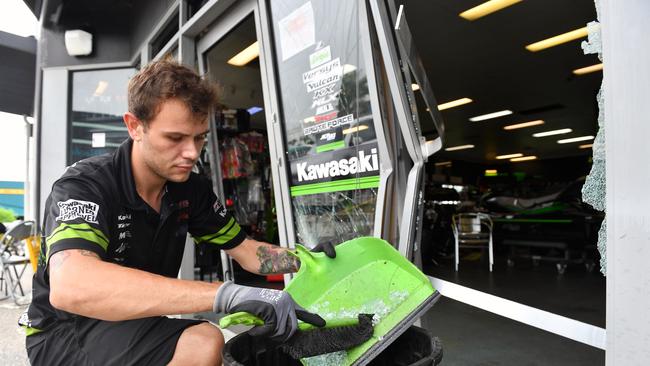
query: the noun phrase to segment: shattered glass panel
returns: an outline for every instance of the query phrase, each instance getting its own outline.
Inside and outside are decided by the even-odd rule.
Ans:
[[[269,1],[272,17],[279,89],[281,102],[280,122],[284,131],[287,165],[297,241],[309,247],[324,242],[338,243],[360,236],[372,235],[379,180],[379,161],[376,136],[372,119],[363,50],[361,50],[358,2],[341,0],[315,0],[308,2],[301,0]]]
[[[587,24],[588,36],[588,41],[583,41],[581,44],[584,54],[598,54],[602,62],[602,59],[601,55],[602,45],[600,29],[600,23],[595,21]]]
[[[299,242],[304,243],[315,244],[320,242],[329,241],[337,243],[358,237],[362,232],[364,236],[372,234],[374,223],[374,212],[377,193],[375,189],[364,189],[313,195],[294,197],[294,204],[296,215],[296,225]]]
[[[602,83],[597,98],[599,110],[598,121],[599,130],[593,144],[592,167],[590,173],[587,177],[582,190],[583,201],[589,204],[598,211],[605,211],[605,191],[606,187],[605,152],[604,98]],[[600,23],[596,21],[588,23],[588,41],[582,41],[582,47],[585,54],[597,53],[600,60],[602,61],[602,48]],[[601,225],[598,235],[598,248],[601,255],[601,272],[606,275],[606,218]],[[598,15],[600,15],[600,2],[596,0],[595,3]]]

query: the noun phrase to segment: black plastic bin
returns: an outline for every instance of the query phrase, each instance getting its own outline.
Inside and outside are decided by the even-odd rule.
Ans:
[[[427,330],[415,326],[411,326],[380,354],[367,365],[376,366],[429,366],[438,365],[442,358],[442,347],[438,338],[432,336]],[[229,340],[224,347],[223,358],[223,366],[301,366],[300,362],[283,353],[277,346],[269,343],[262,338],[251,337],[246,333],[242,333]]]

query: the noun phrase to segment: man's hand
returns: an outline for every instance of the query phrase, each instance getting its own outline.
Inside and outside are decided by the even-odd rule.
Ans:
[[[323,252],[330,258],[335,258],[336,256],[335,245],[330,242],[326,242],[317,245],[310,251],[313,252]]]
[[[297,329],[297,319],[321,327],[325,325],[325,321],[320,316],[308,312],[297,304],[286,291],[243,286],[227,281],[218,290],[215,299],[213,310],[217,312],[232,313],[243,311],[254,315],[264,320],[264,325],[253,328],[249,334],[256,336],[269,336],[273,341],[283,342],[290,338]]]

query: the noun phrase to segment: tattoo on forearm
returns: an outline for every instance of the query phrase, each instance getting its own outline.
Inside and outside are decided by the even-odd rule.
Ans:
[[[79,250],[79,253],[84,256],[98,258],[100,257],[94,252],[87,250]]]
[[[87,250],[74,250],[64,250],[55,253],[50,257],[49,261],[49,265],[48,269],[50,273],[54,270],[56,270],[61,267],[64,261],[69,258],[73,251],[77,252],[83,256],[91,257],[99,259],[99,255],[94,252]]]
[[[286,249],[275,247],[268,245],[260,245],[258,248],[256,253],[260,263],[259,274],[275,274],[296,272],[300,266],[300,262],[298,258],[288,253]]]
[[[64,250],[53,254],[50,258],[48,264],[49,262],[49,266],[48,268],[50,273],[54,270],[58,269],[63,263],[70,255],[69,251]]]

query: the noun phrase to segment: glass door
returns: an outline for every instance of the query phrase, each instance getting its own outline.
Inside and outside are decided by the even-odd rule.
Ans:
[[[366,13],[362,1],[289,0],[281,2],[264,2],[269,32],[269,54],[273,55],[274,82],[279,124],[279,139],[284,141],[278,156],[286,178],[285,202],[290,202],[285,212],[287,235],[290,244],[297,242],[310,247],[327,241],[335,244],[361,236],[383,236],[383,217],[387,185],[392,173],[391,156],[385,137],[385,123],[380,113],[372,54],[370,46]]]
[[[206,159],[209,163],[208,174],[212,179],[215,192],[249,237],[266,242],[279,244],[280,240],[275,212],[274,186],[272,177],[267,126],[267,109],[264,97],[258,36],[258,16],[255,1],[241,1],[230,7],[218,18],[214,25],[197,43],[199,71],[219,86],[220,101],[211,123],[211,132],[206,150]],[[244,271],[222,251],[207,246],[199,248],[196,257],[198,269],[212,272],[221,265],[222,279],[240,282],[260,281]]]

